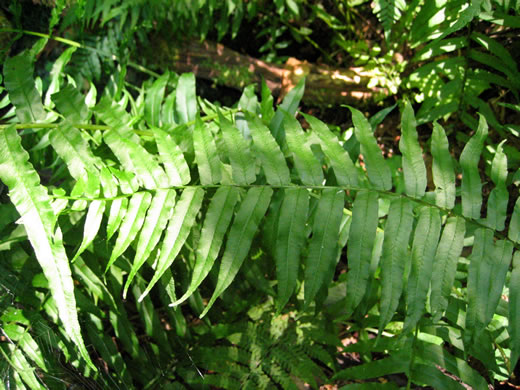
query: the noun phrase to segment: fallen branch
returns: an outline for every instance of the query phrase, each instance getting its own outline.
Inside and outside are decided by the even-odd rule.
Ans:
[[[191,40],[181,45],[173,45],[160,37],[152,38],[153,45],[149,48],[154,62],[180,73],[187,72],[193,72],[197,77],[215,81],[219,84],[232,88],[241,89],[250,84],[259,84],[263,78],[274,95],[281,99],[302,77],[306,77],[306,86],[303,101],[316,105],[349,104],[372,101],[377,95],[386,95],[386,90],[379,88],[371,88],[367,86],[373,75],[368,71],[360,67],[345,68],[333,68],[323,65],[317,65],[291,58],[286,63],[284,67],[262,61],[249,56],[243,55],[226,47],[221,44],[209,42],[199,42]]]

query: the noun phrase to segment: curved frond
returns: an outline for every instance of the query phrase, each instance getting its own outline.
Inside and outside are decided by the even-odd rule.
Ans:
[[[89,356],[81,334],[77,313],[73,282],[68,260],[63,245],[60,231],[56,227],[56,218],[51,206],[51,200],[45,187],[40,184],[40,178],[29,161],[29,154],[22,148],[21,139],[13,125],[0,132],[0,178],[10,189],[9,194],[12,201],[21,217],[20,221],[24,226],[36,256],[49,283],[53,298],[57,305],[59,316],[70,339],[77,345],[82,356],[91,367],[96,370]]]

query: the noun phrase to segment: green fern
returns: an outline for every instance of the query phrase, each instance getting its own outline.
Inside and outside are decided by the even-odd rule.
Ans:
[[[297,389],[302,380],[317,389],[317,382],[323,382],[335,366],[332,352],[337,344],[328,345],[320,342],[311,342],[310,332],[324,329],[319,326],[321,321],[314,318],[312,322],[307,322],[310,318],[296,318],[292,315],[276,316],[269,315],[270,310],[272,314],[272,303],[267,303],[250,309],[248,321],[236,324],[217,340],[220,346],[202,347],[193,350],[192,357],[198,368],[206,373],[195,382],[214,385],[224,389],[261,388],[272,388],[277,385],[285,389]]]
[[[347,282],[339,301],[348,320],[357,319],[362,332],[379,327],[377,342],[386,345],[385,332],[399,330],[390,357],[338,373],[338,378],[360,379],[404,371],[413,382],[435,386],[447,381],[442,371],[424,366],[431,355],[441,368],[480,389],[486,381],[461,363],[461,356],[469,354],[482,361],[493,376],[504,377],[512,372],[519,353],[517,267],[510,273],[511,258],[519,242],[519,208],[515,207],[508,227],[505,223],[508,203],[506,154],[498,147],[491,167],[492,193],[484,202],[477,166],[487,132],[486,119],[480,115],[478,130],[470,139],[460,157],[462,184],[457,194],[454,167],[443,128],[435,123],[431,146],[434,188],[427,188],[426,169],[417,135],[415,114],[407,101],[402,105],[401,172],[394,175],[378,146],[369,121],[353,107],[354,141],[360,148],[364,164],[353,160],[326,125],[306,115],[311,130],[305,131],[294,115],[303,91],[303,82],[294,89],[271,117],[257,115],[268,108],[252,100],[241,118],[240,130],[235,110],[219,110],[196,98],[193,75],[183,75],[177,80],[175,92],[166,88],[167,73],[135,99],[127,92],[115,103],[107,94],[91,109],[76,88],[69,84],[50,97],[59,115],[47,116],[32,77],[30,58],[25,53],[7,61],[4,71],[5,84],[20,123],[2,127],[0,141],[0,179],[6,184],[25,231],[17,234],[30,242],[52,296],[44,305],[47,315],[61,322],[69,340],[75,344],[85,361],[94,368],[82,338],[86,336],[110,368],[118,373],[117,382],[130,387],[133,380],[154,381],[154,377],[133,378],[130,368],[104,333],[110,325],[120,341],[120,348],[137,357],[143,350],[118,296],[131,292],[151,346],[166,361],[171,361],[172,336],[165,333],[150,294],[156,293],[164,305],[178,306],[165,314],[181,334],[187,330],[181,304],[187,300],[197,315],[211,317],[211,306],[231,304],[225,290],[256,272],[258,288],[269,294],[275,294],[260,267],[276,267],[278,312],[288,303],[317,311],[330,309],[330,288],[345,284],[333,277],[346,245]],[[246,383],[259,388],[274,380],[284,386],[282,377],[288,372],[311,382],[323,371],[314,361],[324,355],[318,351],[273,346],[272,339],[256,341],[264,331],[253,328],[224,349],[236,367],[217,382],[230,388]],[[48,143],[53,160],[62,159],[61,189],[44,186],[23,145],[18,128],[40,129],[36,134]],[[23,348],[3,350],[21,381],[36,389],[33,376],[26,377],[27,357],[39,365]],[[506,332],[499,348],[506,351],[498,365],[482,351],[495,353],[494,334]],[[444,340],[457,350],[453,358],[439,346]],[[72,287],[79,278],[87,287],[88,297]],[[219,368],[206,355],[200,359],[211,371]],[[252,249],[260,250],[261,261],[248,259]],[[111,309],[109,315],[95,306],[98,300]],[[81,337],[78,307],[86,318]],[[471,256],[463,255],[461,242],[472,249]],[[509,304],[500,298],[505,288],[509,290]],[[380,288],[380,305],[370,296]],[[209,291],[210,302],[204,306],[201,297]],[[455,268],[464,276],[453,278]],[[255,238],[262,233],[262,246]],[[2,245],[13,239],[7,234]],[[245,128],[252,137],[243,137]]]

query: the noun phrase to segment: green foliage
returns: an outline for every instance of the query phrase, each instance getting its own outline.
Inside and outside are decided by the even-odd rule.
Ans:
[[[508,36],[518,25],[518,9],[510,2],[347,1],[312,4],[296,0],[275,1],[263,8],[260,1],[149,2],[146,1],[56,1],[48,27],[68,34],[80,24],[74,43],[47,66],[48,76],[33,78],[33,63],[48,41],[42,37],[25,53],[7,59],[3,68],[0,136],[0,382],[5,387],[64,389],[78,385],[90,388],[296,388],[305,382],[314,388],[335,380],[346,388],[398,388],[394,383],[370,382],[393,373],[407,376],[408,385],[481,389],[512,376],[520,354],[520,257],[520,199],[517,194],[518,176],[510,171],[519,164],[510,142],[496,142],[496,135],[518,135],[518,125],[500,123],[496,108],[519,112],[518,99],[518,69]],[[421,103],[416,114],[407,100],[402,101],[399,148],[385,159],[373,131],[394,105],[369,118],[351,106],[353,127],[339,136],[331,127],[310,115],[296,116],[305,88],[302,80],[277,108],[265,83],[258,98],[251,87],[246,88],[236,108],[218,107],[197,96],[193,74],[177,75],[167,71],[143,82],[127,76],[127,66],[153,73],[128,60],[137,38],[146,42],[145,32],[167,25],[179,35],[237,37],[241,23],[255,19],[257,37],[271,37],[261,50],[269,60],[282,61],[289,37],[313,45],[315,20],[325,24],[333,34],[323,58],[339,48],[376,73],[371,84],[412,95],[409,100]],[[372,11],[384,30],[385,42],[370,47],[355,34],[360,9]],[[438,122],[454,112],[474,134],[456,133],[467,143],[458,158],[451,125],[445,130]],[[346,353],[359,356],[358,365],[340,364]],[[486,102],[486,94],[499,88],[509,92]],[[357,343],[346,347],[339,340],[355,334]],[[21,8],[14,4],[13,11],[19,25]]]
[[[435,122],[431,142],[433,184],[429,185],[413,109],[407,101],[402,106],[400,156],[397,174],[391,172],[390,161],[382,156],[369,121],[356,108],[351,108],[354,127],[350,142],[358,144],[362,157],[353,160],[327,125],[309,115],[304,116],[310,127],[306,132],[294,115],[304,89],[300,83],[273,113],[268,104],[242,96],[242,110],[219,108],[196,97],[193,74],[174,77],[167,72],[134,95],[123,88],[118,102],[110,84],[94,106],[66,76],[58,80],[48,102],[43,102],[32,77],[32,57],[24,53],[8,60],[4,68],[5,87],[17,117],[0,131],[0,178],[10,192],[0,203],[4,218],[0,232],[2,306],[1,327],[7,342],[0,345],[3,356],[2,379],[32,388],[65,386],[88,377],[108,387],[140,388],[216,385],[223,388],[267,388],[274,384],[293,389],[296,378],[311,384],[334,377],[339,380],[367,379],[402,372],[415,384],[459,389],[464,382],[480,390],[487,382],[510,376],[518,358],[518,264],[510,271],[511,260],[518,245],[518,207],[507,224],[508,190],[507,156],[499,145],[491,165],[492,192],[484,198],[478,166],[487,132],[486,118],[480,115],[478,131],[471,137],[457,163],[453,162],[444,129]],[[364,364],[340,370],[331,347],[338,345],[337,327],[343,320],[361,335],[358,343],[343,350],[360,352]],[[486,370],[479,373],[464,361],[468,355],[480,361]],[[59,367],[72,367],[77,379],[71,381]],[[199,328],[187,323],[194,317],[204,317]],[[96,373],[95,360],[107,366]],[[377,359],[377,353],[389,351],[388,357]],[[335,271],[347,266],[348,272],[338,275]],[[272,103],[272,97],[264,92],[263,99]],[[461,185],[454,179],[461,173]]]

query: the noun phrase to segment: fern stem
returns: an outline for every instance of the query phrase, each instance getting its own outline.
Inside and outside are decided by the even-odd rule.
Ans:
[[[413,340],[412,341],[410,361],[409,365],[409,369],[407,375],[407,383],[406,390],[410,390],[411,388],[411,382],[412,384],[411,376],[412,368],[414,363],[415,357],[415,346],[419,331],[419,327],[417,324],[416,326]]]
[[[15,125],[15,128],[19,130],[22,129],[29,129],[33,128],[46,129],[51,129],[56,128],[62,125],[61,123],[21,123]],[[83,124],[73,123],[72,126],[80,129],[96,131],[97,130],[110,130],[112,127],[105,125],[87,124]],[[0,124],[0,130],[3,130],[12,124]]]
[[[15,128],[19,130],[22,129],[30,129],[34,128],[43,129],[51,129],[56,128],[62,125],[61,123],[36,123],[24,123],[16,124]],[[106,131],[111,130],[113,127],[112,126],[104,125],[81,123],[72,123],[71,125],[77,128],[86,130],[95,131],[99,130]],[[210,121],[218,118],[218,114],[212,114],[199,118],[204,122]],[[134,129],[135,132],[141,135],[148,136],[153,136],[153,132],[150,131]],[[178,125],[188,127],[195,124],[197,120],[193,120],[180,125]],[[241,110],[237,108],[233,109],[229,109],[228,112],[233,114],[237,113]],[[13,124],[0,124],[0,130],[3,130]]]

